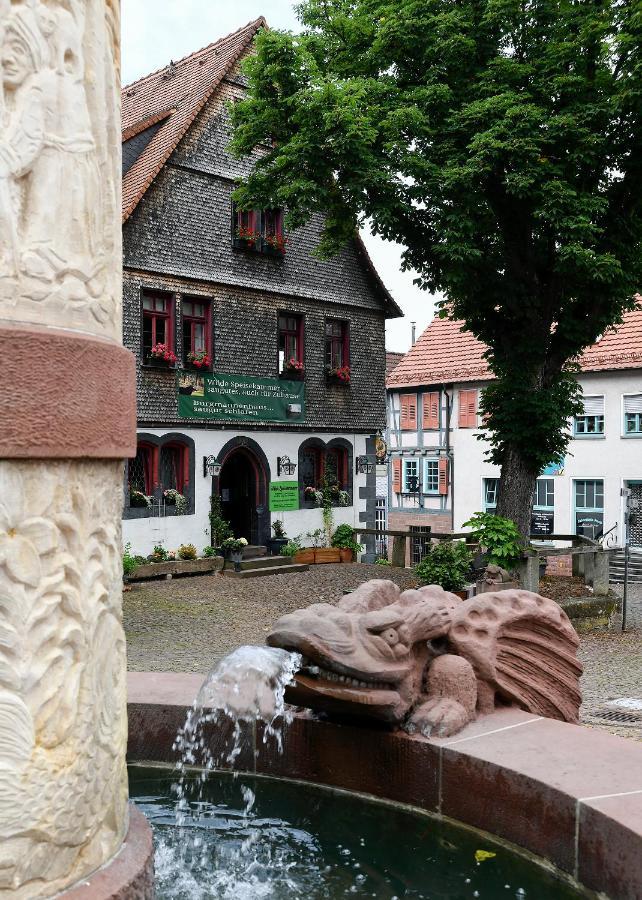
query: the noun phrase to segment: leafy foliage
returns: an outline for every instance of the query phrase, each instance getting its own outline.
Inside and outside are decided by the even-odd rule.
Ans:
[[[129,576],[138,565],[137,558],[131,553],[131,543],[125,543],[122,562],[123,562],[123,577],[125,578]]]
[[[229,522],[222,517],[222,505],[220,496],[212,494],[211,503],[209,516],[211,540],[214,547],[220,547],[227,538],[233,535],[233,531]]]
[[[160,562],[167,561],[170,557],[169,552],[163,547],[162,542],[158,542],[154,547],[151,553],[148,558],[150,562]]]
[[[355,226],[367,222],[375,233],[404,245],[403,268],[415,268],[421,288],[445,293],[440,315],[457,319],[488,347],[487,360],[497,379],[485,393],[483,407],[491,460],[503,466],[498,506],[501,513],[516,503],[519,528],[527,533],[533,481],[546,464],[561,459],[568,440],[566,421],[579,407],[574,373],[578,354],[633,307],[642,276],[642,153],[642,14],[639,1],[563,2],[559,0],[353,0],[304,0],[298,8],[304,30],[296,35],[266,31],[257,38],[256,54],[246,61],[250,95],[230,109],[235,130],[231,149],[242,156],[258,146],[268,148],[234,198],[243,208],[285,206],[288,227],[300,226],[317,213],[325,217],[319,255],[332,255],[353,238]],[[531,483],[516,492],[508,471]]]
[[[510,520],[494,514],[477,512],[471,519],[464,523],[463,527],[470,527],[472,531],[472,537],[484,549],[488,552],[489,562],[509,570],[513,569],[517,564],[521,556],[523,548],[522,536],[516,524]]]
[[[277,539],[284,538],[286,534],[283,522],[277,519],[272,524],[272,529],[274,533],[274,537]]]
[[[179,547],[177,553],[180,559],[188,560],[192,560],[197,558],[197,552],[196,547],[192,544],[184,544]]]
[[[331,542],[331,546],[337,548],[351,550],[356,554],[360,552],[364,547],[356,541],[354,529],[348,524],[340,524],[335,530],[332,536]]]
[[[300,536],[290,539],[286,545],[281,549],[281,555],[283,556],[292,557],[301,549],[302,545]]]
[[[375,565],[382,566],[391,566],[391,561],[386,558],[381,557],[375,560]]]
[[[449,591],[459,591],[464,588],[471,565],[472,557],[469,549],[463,542],[441,541],[432,545],[430,550],[415,568],[415,574],[420,583],[425,585],[430,584],[438,585]]]
[[[203,557],[210,558],[218,555],[218,548],[208,545],[203,548],[202,553]]]

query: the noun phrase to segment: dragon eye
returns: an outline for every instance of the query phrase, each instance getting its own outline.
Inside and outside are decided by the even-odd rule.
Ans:
[[[395,645],[399,640],[399,636],[397,632],[394,628],[388,628],[380,633],[380,637],[381,637],[391,646]]]

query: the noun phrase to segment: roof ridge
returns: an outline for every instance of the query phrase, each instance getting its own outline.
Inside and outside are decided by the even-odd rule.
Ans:
[[[260,26],[267,27],[267,22],[264,16],[259,16],[258,18],[249,22],[245,25],[199,49],[177,60],[169,60],[176,65],[183,63],[196,57],[200,54],[210,50],[216,46],[224,43],[231,39],[239,36],[246,30],[252,29],[257,30]],[[121,93],[143,82],[164,71],[170,63],[166,63],[165,65],[121,87]]]

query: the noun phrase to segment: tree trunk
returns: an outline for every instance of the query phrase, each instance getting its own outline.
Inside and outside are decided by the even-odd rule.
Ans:
[[[509,519],[516,523],[522,535],[528,540],[530,536],[531,519],[536,476],[531,469],[527,467],[516,448],[509,447],[506,452],[502,466],[496,514]]]

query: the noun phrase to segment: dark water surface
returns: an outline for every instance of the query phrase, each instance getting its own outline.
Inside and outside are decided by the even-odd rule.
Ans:
[[[589,896],[544,869],[483,836],[412,811],[323,788],[285,781],[210,772],[202,790],[198,771],[190,774],[187,785],[188,814],[183,829],[175,825],[175,797],[171,789],[176,775],[170,768],[134,766],[130,768],[130,795],[151,822],[156,842],[157,900],[262,900],[332,900],[349,897],[389,900],[405,898],[507,900],[568,900]],[[496,854],[478,862],[477,850]]]

